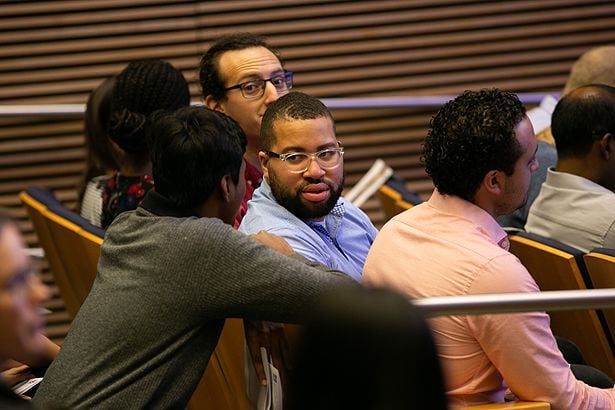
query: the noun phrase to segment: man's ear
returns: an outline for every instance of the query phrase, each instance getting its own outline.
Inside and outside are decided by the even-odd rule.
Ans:
[[[502,183],[502,177],[503,171],[493,170],[489,170],[485,175],[482,181],[482,185],[487,192],[498,195],[503,191]]]
[[[212,95],[208,95],[204,100],[204,103],[206,107],[212,110],[215,110],[224,113],[224,107],[219,100],[216,100]]]
[[[605,160],[610,160],[614,154],[615,156],[615,147],[612,145],[615,144],[615,140],[614,135],[610,133],[606,133],[600,140],[600,148],[601,154]]]
[[[231,184],[232,183],[230,175],[224,175],[221,179],[219,184],[221,196],[223,200],[227,203],[229,203],[232,197]]]
[[[263,173],[263,177],[268,181],[269,181],[268,174],[268,163],[270,158],[269,157],[265,152],[261,151],[259,151],[259,157],[261,168]]]

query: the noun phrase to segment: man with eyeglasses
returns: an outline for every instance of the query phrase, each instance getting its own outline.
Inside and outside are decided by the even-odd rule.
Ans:
[[[551,129],[556,144],[558,160],[556,166],[547,170],[546,179],[542,186],[536,199],[530,208],[525,229],[530,232],[557,240],[586,252],[596,248],[615,248],[615,162],[615,88],[607,85],[590,85],[577,88],[563,97],[556,106],[552,116]]]
[[[304,93],[293,92],[284,96],[269,106],[263,118],[260,134],[261,151],[259,155],[264,175],[264,181],[254,194],[240,228],[244,233],[254,233],[264,230],[284,238],[296,252],[309,259],[346,273],[354,279],[360,281],[364,262],[377,231],[365,213],[341,197],[344,180],[343,159],[344,149],[337,140],[332,115],[321,101]]]
[[[247,201],[251,199],[253,192],[261,184],[262,176],[258,154],[259,147],[258,142],[262,116],[269,105],[290,90],[293,85],[293,73],[284,70],[282,60],[278,51],[270,46],[261,38],[249,33],[239,33],[218,38],[203,56],[200,63],[199,74],[204,102],[207,107],[224,113],[239,123],[247,138],[246,152],[244,156],[246,165],[246,193],[239,209],[234,227],[238,227],[247,208]]]

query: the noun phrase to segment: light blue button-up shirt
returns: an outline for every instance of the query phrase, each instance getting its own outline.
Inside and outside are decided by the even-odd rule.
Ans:
[[[308,259],[346,273],[355,280],[360,281],[364,263],[368,252],[378,232],[364,212],[341,197],[336,204],[337,210],[341,208],[344,212],[332,212],[325,216],[324,221],[319,222],[303,221],[277,203],[267,182],[263,180],[261,186],[255,191],[239,229],[242,233],[251,234],[264,230],[284,238],[295,251]],[[319,223],[324,227],[327,233],[317,231],[307,224]]]

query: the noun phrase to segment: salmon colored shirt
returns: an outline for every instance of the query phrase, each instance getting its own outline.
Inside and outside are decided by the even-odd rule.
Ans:
[[[364,267],[363,282],[369,286],[386,286],[397,290],[413,298],[446,295],[459,295],[510,292],[535,292],[539,290],[534,280],[516,257],[508,252],[508,242],[506,234],[493,218],[478,206],[454,196],[442,195],[436,190],[428,201],[396,216],[381,229],[369,253]],[[615,409],[615,390],[594,388],[576,380],[558,349],[550,328],[548,315],[542,311],[525,313],[437,317],[430,320],[437,349],[444,369],[449,399],[453,405],[472,405],[490,402],[503,402],[506,384],[519,399],[551,402],[552,409]]]

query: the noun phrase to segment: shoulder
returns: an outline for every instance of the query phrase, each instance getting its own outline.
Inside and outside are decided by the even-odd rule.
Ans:
[[[471,289],[471,293],[475,294],[486,293],[532,292],[535,292],[540,290],[534,280],[518,258],[509,252],[504,251],[489,259],[481,266]]]

